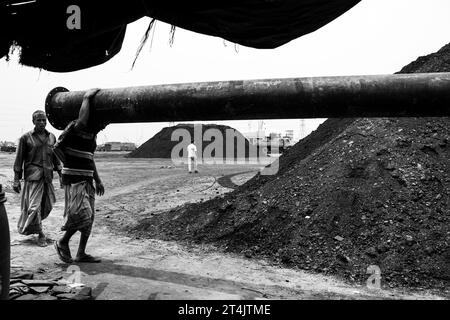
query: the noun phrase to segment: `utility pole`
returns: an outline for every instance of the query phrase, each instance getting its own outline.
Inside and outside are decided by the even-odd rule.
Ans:
[[[304,138],[306,134],[305,133],[305,119],[300,119],[300,125],[299,140],[300,140]]]

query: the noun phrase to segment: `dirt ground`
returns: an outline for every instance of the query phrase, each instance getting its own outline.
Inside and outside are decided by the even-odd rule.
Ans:
[[[200,174],[188,174],[184,165],[175,165],[168,159],[125,159],[122,154],[102,153],[97,155],[97,167],[106,189],[105,195],[96,199],[96,219],[87,252],[104,259],[100,264],[81,264],[69,266],[59,260],[51,243],[46,248],[38,247],[33,236],[22,236],[17,233],[16,227],[20,212],[20,197],[11,190],[13,174],[12,169],[14,154],[0,153],[0,182],[4,185],[8,200],[6,204],[11,232],[12,270],[33,271],[36,279],[73,278],[72,270],[80,270],[80,282],[93,288],[93,296],[97,299],[148,299],[152,300],[189,299],[392,299],[443,299],[428,292],[406,292],[350,286],[341,280],[295,269],[283,268],[267,261],[250,259],[222,251],[214,247],[149,239],[140,239],[123,231],[128,226],[133,226],[142,214],[164,214],[165,210],[190,202],[204,201],[231,191],[234,184],[242,184],[253,176],[263,166],[257,164],[221,165],[199,165]],[[64,204],[63,193],[55,177],[57,201],[51,214],[43,223],[46,234],[51,240],[60,237]],[[76,251],[78,240],[76,235],[71,242],[72,255]]]

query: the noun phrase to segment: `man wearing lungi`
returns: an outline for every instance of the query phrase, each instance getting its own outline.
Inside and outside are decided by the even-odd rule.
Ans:
[[[15,192],[19,193],[22,191],[21,197],[21,215],[18,222],[18,232],[23,235],[38,234],[37,243],[40,246],[46,246],[47,242],[46,237],[42,229],[42,221],[47,218],[52,209],[55,202],[55,191],[52,183],[53,177],[53,171],[57,171],[61,176],[61,165],[57,158],[54,156],[52,148],[56,141],[55,136],[46,130],[46,116],[44,111],[37,110],[33,113],[32,118],[35,128],[20,137],[14,165],[14,179],[13,188]],[[22,190],[20,180],[24,177],[24,185]]]
[[[78,118],[69,124],[59,138],[54,149],[55,154],[63,162],[62,181],[65,191],[65,199],[64,222],[62,229],[65,233],[61,239],[55,241],[54,245],[59,258],[65,263],[78,262],[100,262],[100,259],[86,253],[86,246],[91,233],[95,211],[94,206],[95,194],[100,196],[104,194],[104,187],[98,174],[94,160],[94,153],[96,149],[96,136],[98,132],[105,128],[106,124],[95,122],[91,99],[100,89],[91,89],[84,95]],[[81,232],[78,250],[75,259],[72,258],[69,246],[70,239],[77,231]]]

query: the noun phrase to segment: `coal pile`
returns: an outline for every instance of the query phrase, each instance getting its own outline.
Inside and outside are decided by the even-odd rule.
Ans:
[[[194,137],[194,124],[178,124],[177,126],[167,127],[164,128],[154,136],[143,144],[137,149],[129,154],[128,157],[135,158],[171,158],[171,154],[174,147],[181,142],[181,140],[173,141],[171,139],[172,135],[175,130],[188,130],[190,137]],[[220,131],[221,136],[223,139],[223,143],[222,154],[224,158],[226,156],[227,134],[226,135],[227,130],[231,130],[239,138],[234,138],[234,141],[231,142],[233,147],[233,157],[237,158],[239,154],[237,150],[240,145],[238,142],[241,138],[245,145],[241,145],[242,150],[242,154],[244,157],[248,157],[253,154],[250,151],[250,143],[240,132],[228,126],[210,124],[205,125],[201,125],[201,137],[203,137],[205,132],[212,129]],[[214,138],[212,138],[210,142],[203,139],[202,148],[203,152],[207,146],[214,143]],[[214,157],[218,157],[213,150],[210,154]],[[196,141],[198,152],[200,152],[200,149]],[[256,150],[254,154],[258,154]],[[189,145],[190,141],[187,142]]]
[[[164,239],[214,242],[231,251],[241,253],[248,257],[263,257],[303,269],[342,277],[351,282],[365,284],[368,277],[367,270],[369,266],[377,266],[381,269],[382,287],[424,288],[448,290],[450,279],[450,118],[365,118],[361,119],[328,119],[310,136],[296,145],[280,159],[280,172],[272,177],[256,177],[233,192],[207,202],[180,207],[165,214],[144,219],[134,231],[142,236],[157,237]],[[448,72],[450,52],[446,49],[432,55],[433,59],[419,58],[425,64],[433,60],[433,71]],[[404,68],[405,72],[422,72],[422,65],[416,61]]]
[[[340,118],[336,119],[329,119],[324,122],[314,131],[295,145],[295,147],[289,149],[284,153],[280,159],[278,173],[277,175],[258,175],[253,179],[246,183],[243,189],[245,190],[258,188],[260,186],[284,173],[296,163],[304,159],[314,151],[314,150],[322,145],[331,141],[349,125],[355,121],[355,118]]]
[[[415,61],[404,67],[399,73],[422,73],[445,72],[450,72],[450,45],[449,43],[437,52],[429,55],[420,57]]]

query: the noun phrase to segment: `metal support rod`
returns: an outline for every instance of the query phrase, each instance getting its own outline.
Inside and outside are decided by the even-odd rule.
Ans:
[[[95,111],[95,119],[110,123],[161,122],[182,121],[215,120],[285,119],[348,117],[405,117],[450,116],[450,73],[431,73],[427,74],[405,74],[361,76],[319,77],[211,82],[147,86],[111,89],[103,89],[94,97]],[[68,92],[65,88],[57,87],[49,93],[46,100],[46,111],[50,122],[56,129],[63,129],[69,122],[77,117],[85,91]]]
[[[4,203],[6,200],[5,194],[2,189],[2,185],[0,185],[0,300],[8,300],[9,296],[10,280],[10,236],[8,219]]]

